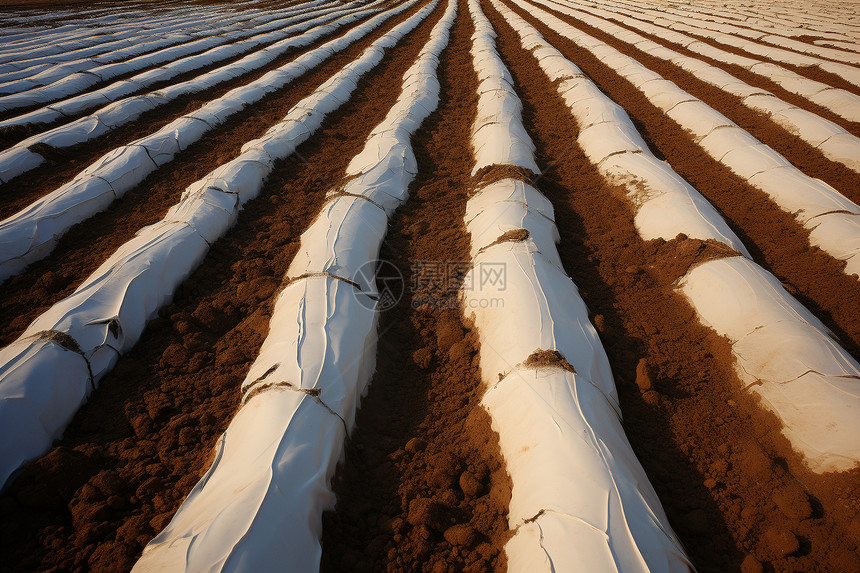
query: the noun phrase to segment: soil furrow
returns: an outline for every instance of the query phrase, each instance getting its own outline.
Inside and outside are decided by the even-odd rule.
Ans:
[[[466,2],[461,1],[449,45],[442,55],[439,71],[441,103],[412,139],[420,173],[410,187],[410,200],[395,213],[380,258],[398,267],[406,279],[406,292],[396,306],[382,313],[376,373],[358,412],[357,425],[332,485],[337,496],[336,512],[324,514],[323,571],[495,571],[504,569],[506,561],[502,547],[509,534],[506,520],[511,488],[488,416],[479,403],[483,391],[478,370],[477,335],[465,324],[458,299],[459,284],[469,265],[469,236],[462,221],[472,181],[470,173],[473,162],[469,132],[477,111],[477,80],[469,52],[473,28]]]
[[[259,136],[285,116],[289,109],[358,55],[377,38],[420,8],[414,8],[392,18],[375,31],[296,80],[285,88],[236,114],[155,172],[104,211],[70,229],[58,242],[53,252],[47,257],[30,265],[24,272],[5,281],[0,299],[0,345],[8,344],[18,336],[37,315],[75,290],[77,286],[121,245],[131,238],[140,228],[160,220],[169,208],[177,202],[183,190],[221,164],[238,155],[244,143]]]
[[[46,193],[52,191],[71,180],[90,164],[109,151],[152,133],[175,120],[196,110],[233,89],[247,84],[331,40],[344,35],[356,25],[367,19],[366,17],[316,41],[306,47],[290,50],[259,70],[220,84],[210,89],[181,96],[166,104],[144,113],[135,120],[92,140],[70,147],[56,150],[58,158],[50,158],[40,166],[2,185],[3,197],[0,201],[0,218],[9,217]],[[348,53],[357,54],[354,47],[358,45],[364,46],[369,43],[366,37],[349,48],[323,63],[327,68],[332,60],[344,61],[343,56]],[[271,94],[250,108],[260,110],[267,109],[269,99],[292,89],[288,86],[284,90]],[[205,140],[231,122],[237,125],[235,118],[252,112],[246,110],[234,116],[226,123],[205,135]],[[390,21],[400,21],[401,15],[383,24],[388,27]],[[303,76],[290,85],[295,85],[307,76]],[[307,73],[315,74],[316,69]],[[375,34],[370,34],[371,41]]]
[[[844,263],[809,245],[808,232],[792,216],[781,209],[765,195],[705,153],[680,126],[649,102],[645,96],[628,82],[585,50],[539,23],[538,28],[551,43],[578,65],[615,101],[625,109],[655,154],[666,161],[721,212],[733,230],[744,242],[756,261],[777,276],[794,295],[835,333],[839,341],[855,358],[860,357],[860,282],[843,273]]]
[[[94,113],[99,108],[93,108],[77,114],[69,115],[49,123],[30,124],[0,128],[0,149],[6,149],[33,135],[55,128]],[[275,44],[279,40],[273,40],[248,49],[240,54],[196,69],[185,72],[167,80],[156,82],[140,90],[130,93],[123,97],[131,97],[159,90],[168,86],[178,84],[240,60],[254,52]],[[308,51],[340,34],[337,30],[332,36],[324,37],[310,45],[297,51],[288,51],[282,57],[291,58],[304,51]],[[357,21],[352,25],[357,25],[373,15],[371,14]],[[241,81],[248,81],[247,78],[236,78],[236,85],[241,85]],[[11,118],[27,112],[12,114]],[[224,45],[229,45],[241,40],[237,40]],[[141,73],[146,70],[140,70],[134,73]],[[37,109],[41,109],[45,105],[40,105]],[[112,78],[111,83],[118,81]]]
[[[783,88],[771,80],[737,65],[723,62],[697,53],[633,26],[612,20],[612,23],[635,32],[646,38],[686,56],[697,59],[724,70],[739,79],[752,86],[764,89],[786,102],[816,114],[839,125],[854,135],[860,137],[860,123],[848,121],[828,109]],[[636,53],[636,59],[655,69],[648,61],[664,62],[660,65],[673,67],[680,73],[695,77],[682,69],[660,59],[654,58],[638,49],[618,40],[613,36],[540,4],[541,9],[548,10],[558,17],[583,30],[629,55]],[[646,58],[640,58],[638,54],[645,54]],[[682,84],[687,90],[687,83]]]
[[[636,233],[632,213],[622,191],[607,184],[576,145],[578,128],[554,87],[540,72],[535,59],[520,47],[519,39],[490,5],[483,5],[498,32],[500,51],[513,76],[524,105],[524,121],[537,146],[539,163],[545,168],[539,185],[554,205],[561,241],[558,251],[592,314],[612,364],[624,414],[626,433],[661,500],[673,526],[700,572],[754,568],[766,561],[776,570],[851,569],[860,565],[848,524],[856,514],[860,478],[851,474],[826,478],[810,476],[779,432],[779,422],[739,388],[728,343],[700,324],[689,305],[673,288],[674,279],[685,270],[673,242],[642,241]],[[516,10],[569,57],[574,54],[559,38],[522,11]],[[585,55],[575,54],[574,63],[593,69]],[[609,83],[601,85],[612,94]]]
[[[562,13],[540,6],[560,19],[597,38],[638,61],[650,69],[680,86],[689,93],[703,101],[742,127],[762,142],[773,148],[806,174],[823,180],[855,202],[860,203],[860,174],[841,164],[828,159],[820,151],[769,119],[767,115],[753,110],[745,106],[741,99],[699,79],[694,75],[669,62],[653,56],[622,41],[609,34]]]
[[[360,151],[371,128],[384,118],[399,93],[390,84],[411,65],[444,10],[442,6],[397,46],[377,69],[362,78],[352,99],[325,121],[318,135],[302,145],[291,159],[279,162],[258,198],[246,204],[235,227],[215,244],[201,267],[179,289],[172,304],[163,309],[136,346],[109,375],[72,422],[63,438],[50,453],[28,465],[22,474],[0,498],[0,551],[5,557],[0,570],[128,570],[146,543],[165,525],[211,461],[211,448],[238,406],[240,383],[267,333],[274,296],[299,245],[299,237],[322,206],[326,190],[341,177],[350,159]]]

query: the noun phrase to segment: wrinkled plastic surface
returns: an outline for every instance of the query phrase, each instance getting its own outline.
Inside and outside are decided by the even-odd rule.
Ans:
[[[775,412],[784,423],[783,432],[811,469],[816,472],[843,471],[853,468],[860,460],[860,365],[832,339],[824,325],[787,293],[776,278],[746,259],[735,257],[706,262],[693,269],[681,282],[682,291],[696,310],[702,322],[730,339],[739,375],[749,390],[761,396],[763,404]]]
[[[472,240],[472,268],[465,278],[461,294],[465,314],[473,320],[478,333],[482,377],[489,388],[481,402],[490,414],[513,486],[508,516],[509,526],[516,533],[505,547],[510,571],[688,571],[689,563],[671,529],[657,498],[624,435],[616,391],[608,360],[576,287],[562,269],[555,246],[558,236],[550,203],[527,183],[506,179],[477,190],[467,204],[465,221]],[[556,351],[576,373],[559,364],[524,365],[536,350]],[[469,2],[478,33],[487,38],[493,33],[476,0]],[[493,2],[515,29],[522,30],[525,23],[499,2]],[[559,59],[543,59],[556,69],[567,69]]]
[[[542,10],[532,7],[549,27],[564,34],[576,43],[589,50],[636,86],[646,97],[691,134],[699,145],[713,158],[766,194],[782,209],[791,214],[808,229],[817,231],[810,235],[810,242],[835,258],[852,262],[847,274],[852,274],[857,265],[853,260],[860,237],[855,233],[860,226],[846,225],[843,221],[820,216],[835,211],[842,211],[860,217],[860,207],[821,180],[807,176],[782,156],[723,115],[671,82],[651,80],[644,81],[643,76],[653,74],[638,62]],[[620,128],[604,129],[597,124],[583,130],[579,138],[580,145],[592,161],[601,161],[610,154],[611,141],[617,141],[618,152],[633,152],[637,144],[632,123],[623,134]],[[708,212],[702,212],[714,228],[720,228],[722,237],[689,236],[722,240],[732,236],[715,210],[706,202],[700,202]],[[669,218],[690,211],[689,188],[686,194],[678,193],[679,204]],[[661,195],[661,204],[667,208],[670,195]],[[730,241],[733,247],[746,255],[738,241]],[[625,174],[616,172],[614,177],[624,179]],[[639,197],[653,195],[649,189]],[[676,93],[675,98],[667,98],[666,93]],[[651,155],[642,144],[644,156]],[[637,226],[641,221],[637,215]]]
[[[256,196],[275,159],[286,157],[318,128],[328,110],[335,109],[350,97],[359,77],[377,65],[382,58],[382,50],[368,49],[361,57],[291,109],[285,119],[269,129],[269,137],[282,137],[281,155],[270,156],[264,161],[254,141],[239,157],[217,169],[185,190],[178,205],[171,209],[164,220],[143,229],[133,239],[122,246],[69,297],[58,302],[34,321],[21,338],[46,330],[56,330],[71,337],[88,360],[94,386],[112,368],[119,355],[128,351],[138,340],[148,320],[154,318],[159,308],[169,302],[176,288],[200,264],[217,234],[226,232],[244,202]],[[16,383],[35,388],[41,383],[40,375],[54,360],[53,353],[35,352],[15,370]],[[412,6],[415,2],[403,4],[368,22],[377,27],[386,19]],[[20,462],[12,458],[0,461],[0,473],[11,474]],[[69,419],[85,400],[85,395],[81,400],[64,402],[63,408]],[[397,28],[404,34],[418,24],[414,16]],[[44,451],[43,446],[23,440],[32,446],[28,458],[35,457]],[[390,32],[377,43],[391,46],[399,39]],[[6,377],[0,373],[0,401],[6,391]],[[66,424],[58,421],[52,424],[60,433]],[[198,210],[206,212],[210,215],[197,218]],[[416,16],[425,17],[429,10],[423,9]],[[20,438],[15,430],[7,439]],[[78,383],[73,378],[67,377],[66,384]],[[197,209],[185,207],[193,202]],[[28,428],[22,425],[20,432],[26,432]],[[41,415],[37,408],[31,415]],[[231,197],[218,197],[219,192]],[[209,198],[200,201],[201,194]]]
[[[319,567],[322,512],[335,502],[329,484],[348,432],[352,428],[358,402],[374,370],[377,326],[375,271],[359,276],[358,270],[375,260],[388,224],[387,210],[366,198],[365,192],[406,198],[406,187],[415,173],[406,170],[414,163],[392,160],[411,150],[408,138],[438,103],[438,89],[433,62],[448,40],[448,32],[456,13],[456,3],[451,3],[415,64],[404,76],[404,91],[384,121],[374,129],[363,151],[349,168],[369,176],[352,178],[329,202],[301,238],[301,247],[287,274],[288,285],[279,296],[271,320],[269,333],[243,384],[243,405],[217,444],[215,461],[164,531],[148,545],[134,570],[315,570]],[[438,3],[433,1],[366,50],[363,56],[318,90],[321,102],[342,87],[351,92],[360,76],[382,58],[381,44],[389,48],[433,11]],[[414,83],[417,72],[431,72]],[[245,153],[259,153],[252,144]]]

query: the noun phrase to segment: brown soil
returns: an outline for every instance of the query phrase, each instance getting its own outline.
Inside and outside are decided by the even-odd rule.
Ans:
[[[470,38],[473,28],[465,0],[461,1],[449,45],[442,55],[439,70],[442,98],[439,106],[412,139],[420,174],[410,187],[410,200],[395,213],[380,258],[394,263],[407,276],[412,274],[413,287],[396,307],[381,315],[377,371],[357,418],[357,425],[333,484],[338,499],[335,512],[324,514],[322,571],[500,571],[506,566],[502,547],[508,536],[507,509],[511,488],[487,414],[478,404],[483,392],[479,374],[476,333],[465,324],[456,293],[469,259],[469,237],[462,223],[471,183],[472,158],[469,135],[477,104],[477,77],[471,67]],[[423,272],[447,263],[440,280],[423,282]]]
[[[667,241],[660,239],[649,240],[644,242],[646,258],[659,261],[659,264],[649,265],[648,271],[654,273],[662,284],[674,284],[694,267],[706,262],[729,257],[742,256],[739,252],[724,244],[711,239],[706,240],[692,239],[683,234],[679,234],[676,238]],[[626,272],[635,273],[641,269],[625,269]]]
[[[484,187],[503,179],[514,179],[525,182],[530,183],[537,177],[530,169],[513,165],[504,165],[494,164],[482,168],[475,174],[474,179],[476,187]]]
[[[683,237],[644,242],[637,235],[625,190],[606,183],[576,144],[578,128],[557,92],[508,25],[486,1],[483,7],[499,32],[499,50],[511,71],[524,105],[523,120],[534,139],[541,176],[498,167],[484,173],[532,179],[554,205],[563,263],[591,312],[615,373],[627,435],[698,571],[860,571],[860,470],[821,476],[808,472],[781,433],[779,421],[740,388],[728,342],[701,325],[674,283],[696,263],[737,254],[720,244]],[[207,258],[93,395],[49,454],[31,463],[0,497],[0,571],[128,571],[143,547],[167,522],[210,463],[211,448],[239,405],[241,382],[268,331],[271,307],[304,231],[373,127],[384,117],[399,92],[399,77],[412,62],[444,9],[443,5],[360,82],[352,98],[290,159],[278,163],[257,200],[247,203],[235,227],[213,246]],[[510,485],[488,417],[478,402],[482,394],[477,334],[464,322],[457,291],[469,264],[469,236],[462,224],[466,202],[476,184],[468,135],[476,113],[477,83],[469,52],[472,26],[464,0],[440,67],[441,103],[412,140],[420,168],[408,201],[394,217],[380,257],[398,266],[413,286],[397,306],[381,314],[377,370],[333,485],[339,499],[335,512],[324,514],[323,567],[326,571],[504,570]],[[762,196],[698,150],[685,132],[610,69],[527,14],[517,10],[627,110],[652,149],[719,207],[754,255],[837,333],[855,357],[860,355],[860,292],[832,259],[806,245],[806,232]],[[382,31],[221,127],[99,216],[73,230],[49,259],[2,287],[0,344],[10,341],[45,306],[63,296],[141,226],[159,219],[185,186],[236,154],[241,143],[258,135]],[[809,171],[837,181],[843,176],[755,117],[745,115],[732,103],[674,70],[676,82],[786,150]],[[559,366],[559,358],[537,348],[535,361]],[[43,182],[34,197],[52,188]],[[195,109],[203,100],[182,103]]]
[[[778,421],[739,388],[728,343],[700,324],[689,306],[668,280],[682,269],[675,259],[680,246],[643,243],[636,233],[629,205],[621,199],[623,192],[606,184],[575,143],[578,127],[552,85],[541,72],[535,59],[521,48],[518,38],[486,2],[484,8],[499,33],[499,48],[512,73],[524,105],[524,120],[537,146],[539,164],[546,167],[539,185],[554,204],[562,259],[592,313],[615,373],[627,435],[664,505],[671,522],[699,571],[727,571],[764,565],[766,570],[848,570],[860,567],[857,536],[853,532],[860,492],[859,472],[816,477],[807,472],[780,433]],[[516,10],[579,66],[638,118],[643,104],[631,100],[596,62],[521,10]],[[665,265],[671,272],[655,270]]]
[[[521,242],[526,240],[529,236],[529,231],[525,229],[516,229],[505,232],[501,235],[493,242],[481,248],[482,251],[499,244],[506,242]]]
[[[742,239],[756,261],[777,276],[791,292],[835,333],[842,344],[856,358],[860,358],[860,281],[843,273],[844,263],[809,245],[808,232],[790,214],[783,211],[766,196],[706,154],[682,128],[652,104],[634,87],[586,51],[567,39],[552,43],[577,64],[626,110],[655,153],[697,189],[721,212],[737,235]],[[767,143],[772,143],[791,160],[799,163],[817,176],[824,176],[840,189],[850,190],[849,198],[860,199],[857,189],[860,179],[856,174],[804,151],[809,146],[739,104],[736,98],[644,54],[637,53],[633,56],[665,76],[722,111]],[[605,41],[611,39],[605,34],[593,29],[586,30]],[[558,13],[554,15],[578,27],[588,28]]]
[[[536,349],[525,361],[523,365],[527,367],[538,369],[543,368],[560,368],[575,373],[575,369],[559,351],[555,350],[548,350]]]
[[[638,28],[613,21],[614,24],[633,31],[657,43],[665,46],[677,52],[700,60],[714,66],[725,70],[735,77],[753,86],[761,88],[772,93],[784,101],[800,108],[805,109],[836,123],[856,136],[860,137],[860,124],[846,120],[833,112],[801,96],[788,91],[772,81],[740,66],[726,63],[701,55],[680,46],[667,41],[658,36],[646,33]],[[644,53],[639,50],[628,51],[631,47],[615,40],[612,36],[601,36],[602,40],[612,45],[628,55]],[[747,53],[735,52],[741,55],[750,57]],[[688,89],[688,85],[682,82],[683,89]],[[657,70],[649,62],[648,67]],[[557,17],[564,18],[560,13],[556,13]],[[675,68],[681,73],[685,73],[679,68]],[[578,20],[576,26],[582,25]],[[653,61],[657,59],[647,56]],[[666,66],[665,62],[660,66]],[[661,75],[667,76],[660,71]]]
[[[1,186],[4,192],[0,203],[0,218],[6,218],[27,206],[47,192],[53,190],[70,181],[93,162],[108,152],[152,133],[175,120],[194,111],[231,90],[246,84],[335,38],[346,34],[359,21],[300,49],[292,49],[259,70],[220,84],[210,89],[182,96],[162,106],[144,113],[135,120],[98,138],[71,147],[55,150],[57,155],[36,168]],[[345,54],[358,54],[354,46],[365,46],[368,42],[367,36],[292,83],[279,92],[289,91],[296,85],[311,76],[316,77],[316,71],[325,67],[329,70],[332,61],[345,62]],[[235,118],[266,111],[269,106],[267,102],[279,94],[275,93],[268,96],[250,108],[231,117],[227,124],[238,124]],[[205,140],[226,124],[204,135]]]
[[[140,228],[159,221],[178,200],[183,190],[221,164],[237,156],[245,142],[264,134],[267,129],[285,116],[289,109],[358,55],[379,36],[415,11],[410,10],[393,18],[374,32],[289,84],[286,88],[268,96],[256,104],[236,114],[155,172],[104,211],[70,229],[58,242],[53,252],[43,260],[34,263],[20,275],[11,278],[2,284],[3,296],[0,300],[0,344],[7,344],[16,338],[36,316],[75,290],[79,284],[119,247],[132,237]]]
[[[0,571],[73,570],[128,571],[144,546],[168,521],[208,465],[212,446],[233,415],[240,398],[239,386],[268,330],[271,303],[299,243],[299,237],[323,203],[330,182],[341,176],[349,160],[360,151],[371,128],[382,120],[398,96],[389,79],[402,76],[428,38],[431,27],[443,13],[440,8],[399,44],[377,69],[363,77],[351,100],[326,120],[317,135],[301,146],[292,159],[279,163],[258,198],[246,204],[235,228],[215,244],[201,267],[179,289],[172,304],[162,309],[134,350],[124,357],[72,422],[64,437],[50,453],[25,467],[23,474],[0,496]]]

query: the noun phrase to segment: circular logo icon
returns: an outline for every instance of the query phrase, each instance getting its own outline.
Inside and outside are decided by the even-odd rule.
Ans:
[[[402,297],[405,289],[403,276],[399,269],[393,263],[383,260],[375,260],[362,264],[357,273],[357,278],[368,284],[374,284],[374,278],[378,291],[378,298],[374,299],[363,294],[357,294],[359,303],[367,308],[384,311],[395,307]]]

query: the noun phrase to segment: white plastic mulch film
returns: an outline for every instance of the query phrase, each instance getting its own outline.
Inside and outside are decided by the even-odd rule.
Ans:
[[[0,350],[0,433],[9,438],[0,443],[0,483],[4,483],[22,463],[46,451],[93,389],[115,363],[118,355],[127,352],[138,340],[148,320],[155,317],[159,308],[169,302],[177,286],[201,263],[211,245],[233,225],[243,204],[258,194],[275,161],[288,156],[317,130],[326,116],[348,100],[360,76],[375,67],[383,58],[383,49],[395,42],[391,31],[375,42],[376,47],[368,50],[291,109],[283,120],[269,129],[265,136],[244,145],[241,155],[189,186],[162,220],[139,231],[135,237],[123,245],[72,293],[39,316],[14,343]],[[414,6],[419,0],[411,0],[364,23],[363,35],[380,26],[385,20]],[[84,367],[63,369],[56,362],[61,358],[66,361],[72,352]],[[414,17],[398,28],[404,33],[403,25],[417,26]]]
[[[319,28],[298,38],[296,34],[330,22],[357,10],[354,3],[334,8],[321,9],[309,14],[279,20],[260,27],[267,29],[278,23],[277,29],[263,33],[189,57],[180,59],[103,87],[0,122],[0,127],[46,124],[99,107],[94,113],[30,137],[0,153],[0,182],[7,181],[41,164],[45,159],[31,148],[36,144],[43,143],[59,149],[85,142],[132,121],[143,113],[165,104],[182,95],[210,88],[221,82],[234,79],[268,63],[288,50],[306,45],[339,26],[350,23],[356,17],[340,19],[335,25]],[[171,85],[157,91],[126,97],[130,93],[137,92],[156,83],[166,81],[177,75],[247,52],[261,44],[274,42],[233,62],[186,81]],[[256,30],[245,30],[240,35],[249,35]]]
[[[480,337],[481,371],[489,389],[481,402],[491,416],[513,485],[508,521],[515,534],[506,547],[510,571],[689,571],[689,562],[670,527],[657,497],[624,434],[614,382],[608,360],[575,285],[563,270],[555,244],[559,239],[551,203],[532,185],[510,177],[479,187],[467,204],[465,222],[472,239],[472,265],[462,292],[465,312],[474,322]],[[519,101],[509,74],[495,49],[495,33],[476,0],[468,2],[476,25],[472,48],[473,62],[479,78],[478,114],[471,139],[478,165],[517,165],[538,172],[533,155],[533,145],[522,124]],[[519,142],[520,155],[512,156],[508,148],[488,149],[480,127],[489,118],[506,117],[495,123],[512,131],[508,138]],[[536,350],[553,352],[567,362],[528,363]],[[504,280],[485,280],[494,269],[504,273]]]
[[[148,545],[134,570],[318,570],[322,512],[335,504],[329,481],[341,456],[344,439],[354,423],[356,408],[375,367],[377,323],[375,275],[372,269],[388,225],[388,216],[407,199],[407,188],[417,171],[409,137],[438,105],[439,85],[436,76],[439,55],[448,42],[448,33],[456,15],[456,2],[450,2],[416,61],[404,75],[402,92],[383,122],[374,128],[363,149],[351,162],[347,170],[349,182],[329,193],[329,201],[301,238],[300,249],[287,271],[286,287],[279,295],[270,324],[270,331],[243,384],[243,405],[217,444],[215,462],[194,489],[165,530]],[[367,51],[375,54],[409,32],[439,4],[433,1]]]
[[[521,37],[524,45],[534,53],[545,73],[557,83],[558,89],[581,128],[578,144],[606,178],[628,187],[628,196],[636,211],[636,227],[642,239],[674,239],[680,232],[694,238],[710,238],[735,248],[742,256],[709,261],[696,266],[681,280],[683,291],[703,323],[730,339],[741,379],[784,423],[783,431],[810,469],[819,473],[851,469],[860,459],[860,433],[858,427],[860,408],[860,365],[834,341],[825,327],[785,291],[778,279],[751,261],[741,242],[707,202],[664,163],[656,160],[647,149],[624,111],[602,93],[532,27],[507,7],[493,0]],[[701,103],[633,61],[615,61],[620,74],[641,71],[639,81],[666,88],[654,100],[673,109],[683,108],[683,102]],[[669,185],[673,179],[684,185],[690,202],[707,208],[685,209],[683,201],[675,203]],[[528,6],[546,24],[568,33],[562,22],[534,6]],[[707,115],[701,107],[702,116],[719,123],[721,116],[712,110]],[[820,197],[812,192],[792,197],[794,201]],[[589,130],[604,125],[599,136],[589,137]],[[850,213],[841,213],[850,224],[857,217]],[[769,170],[771,176],[783,174],[783,170]],[[614,54],[608,48],[601,55]],[[778,358],[791,355],[792,361]],[[720,234],[707,233],[720,228]],[[591,47],[600,43],[592,38]],[[816,205],[811,199],[805,205]]]
[[[21,272],[27,265],[44,257],[52,250],[57,240],[74,225],[105,209],[115,200],[139,184],[149,175],[231,116],[276,90],[280,89],[370,32],[392,15],[389,11],[356,26],[344,35],[336,38],[247,84],[233,89],[196,110],[133,142],[108,152],[73,179],[0,223],[0,282]],[[80,132],[114,124],[120,125],[126,122],[128,114],[135,115],[156,104],[147,100],[143,110],[139,108],[137,97],[129,105],[116,106],[117,117],[102,114],[74,130],[61,129],[58,138],[77,138]],[[355,12],[287,40],[291,46],[307,45],[322,36],[363,17],[367,12]],[[25,147],[10,150],[10,162],[17,157],[24,163],[31,160],[41,161],[41,156]],[[245,73],[240,66],[237,73]]]
[[[639,34],[609,21],[613,20],[639,29],[644,32],[688,48],[694,39],[681,33],[666,29],[622,15],[611,10],[584,7],[578,10],[551,0],[536,0],[537,3],[576,18],[587,24],[598,28],[650,55],[678,66],[705,82],[740,98],[742,103],[752,109],[765,114],[773,121],[822,152],[829,159],[842,163],[853,170],[860,172],[860,139],[832,121],[781,100],[768,91],[750,85],[732,76],[729,72],[700,60],[677,52]],[[746,58],[725,51],[718,60],[750,67],[757,62],[735,61]],[[702,44],[712,49],[717,50],[708,44]]]
[[[682,127],[690,132],[698,145],[713,158],[728,167],[735,174],[766,194],[783,210],[793,215],[810,233],[810,243],[835,258],[847,262],[844,272],[849,275],[860,273],[860,205],[855,204],[823,181],[806,175],[781,155],[708,105],[628,56],[544,11],[532,6],[550,28],[566,36],[615,70]],[[516,0],[517,5],[524,5],[520,0]]]

